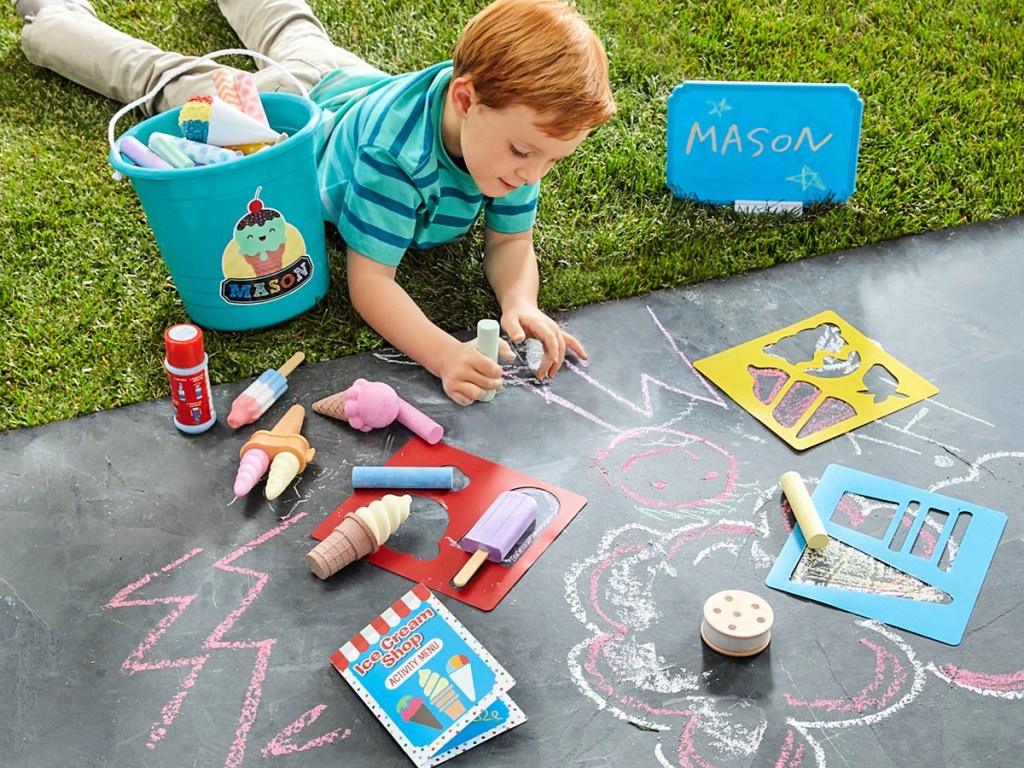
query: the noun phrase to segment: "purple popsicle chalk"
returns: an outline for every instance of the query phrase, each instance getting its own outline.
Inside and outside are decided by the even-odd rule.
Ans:
[[[526,494],[514,491],[501,493],[459,543],[460,548],[474,554],[453,579],[452,584],[458,588],[464,587],[486,559],[492,562],[501,562],[536,520],[538,510],[536,501]]]

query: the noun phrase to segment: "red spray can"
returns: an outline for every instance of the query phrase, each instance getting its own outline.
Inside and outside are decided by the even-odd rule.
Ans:
[[[166,355],[164,363],[168,374],[172,399],[175,409],[174,424],[181,431],[192,434],[204,432],[216,423],[216,414],[212,403],[210,382],[208,372],[208,357],[204,349],[202,331],[197,326],[189,324],[173,325],[166,330],[164,336]]]

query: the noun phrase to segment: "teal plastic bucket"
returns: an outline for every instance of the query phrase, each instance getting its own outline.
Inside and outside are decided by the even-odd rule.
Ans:
[[[326,293],[329,285],[324,226],[320,206],[314,155],[314,131],[320,118],[320,109],[306,97],[283,93],[260,95],[271,128],[288,133],[288,138],[271,147],[227,163],[170,170],[137,167],[111,148],[109,159],[112,166],[131,181],[179,295],[190,318],[196,324],[209,329],[235,331],[270,326],[292,318],[313,307]],[[177,108],[146,120],[123,133],[145,144],[153,131],[179,135]],[[267,251],[243,254],[239,244],[247,230],[267,237]],[[281,215],[267,217],[268,208]]]

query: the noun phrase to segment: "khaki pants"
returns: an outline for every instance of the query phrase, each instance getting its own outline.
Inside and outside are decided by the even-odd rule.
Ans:
[[[100,21],[78,5],[58,4],[41,8],[34,21],[23,26],[22,45],[27,60],[120,103],[128,103],[150,92],[168,71],[196,57],[164,51],[147,42],[132,37]],[[309,90],[328,73],[342,66],[370,67],[361,58],[331,43],[321,23],[303,0],[218,0],[221,12],[238,35],[244,48],[264,54],[280,64]],[[153,100],[139,108],[149,116],[182,104],[192,95],[214,92],[210,71],[224,65],[205,60],[167,84]],[[260,92],[296,92],[295,85],[276,68],[257,59],[256,85]]]

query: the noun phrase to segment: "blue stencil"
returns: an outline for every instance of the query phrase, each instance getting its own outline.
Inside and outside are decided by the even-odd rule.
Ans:
[[[1007,520],[1006,514],[838,465],[828,466],[811,497],[832,542],[823,550],[807,550],[808,557],[821,557],[843,543],[920,582],[925,589],[943,596],[944,600],[915,599],[831,584],[794,580],[794,574],[805,551],[805,540],[798,526],[794,529],[765,582],[769,587],[800,596],[955,646],[961,641]],[[892,505],[896,510],[881,539],[836,521],[833,514],[847,493]],[[928,555],[919,554],[915,545],[927,520],[932,521],[926,537],[935,541]],[[946,549],[955,528],[958,532],[959,545]],[[935,523],[946,514],[944,525]]]
[[[844,84],[764,83],[689,81],[675,88],[667,103],[667,184],[675,196],[717,204],[730,204],[738,200],[811,203],[827,201],[844,202],[854,193],[863,104],[855,90]]]

